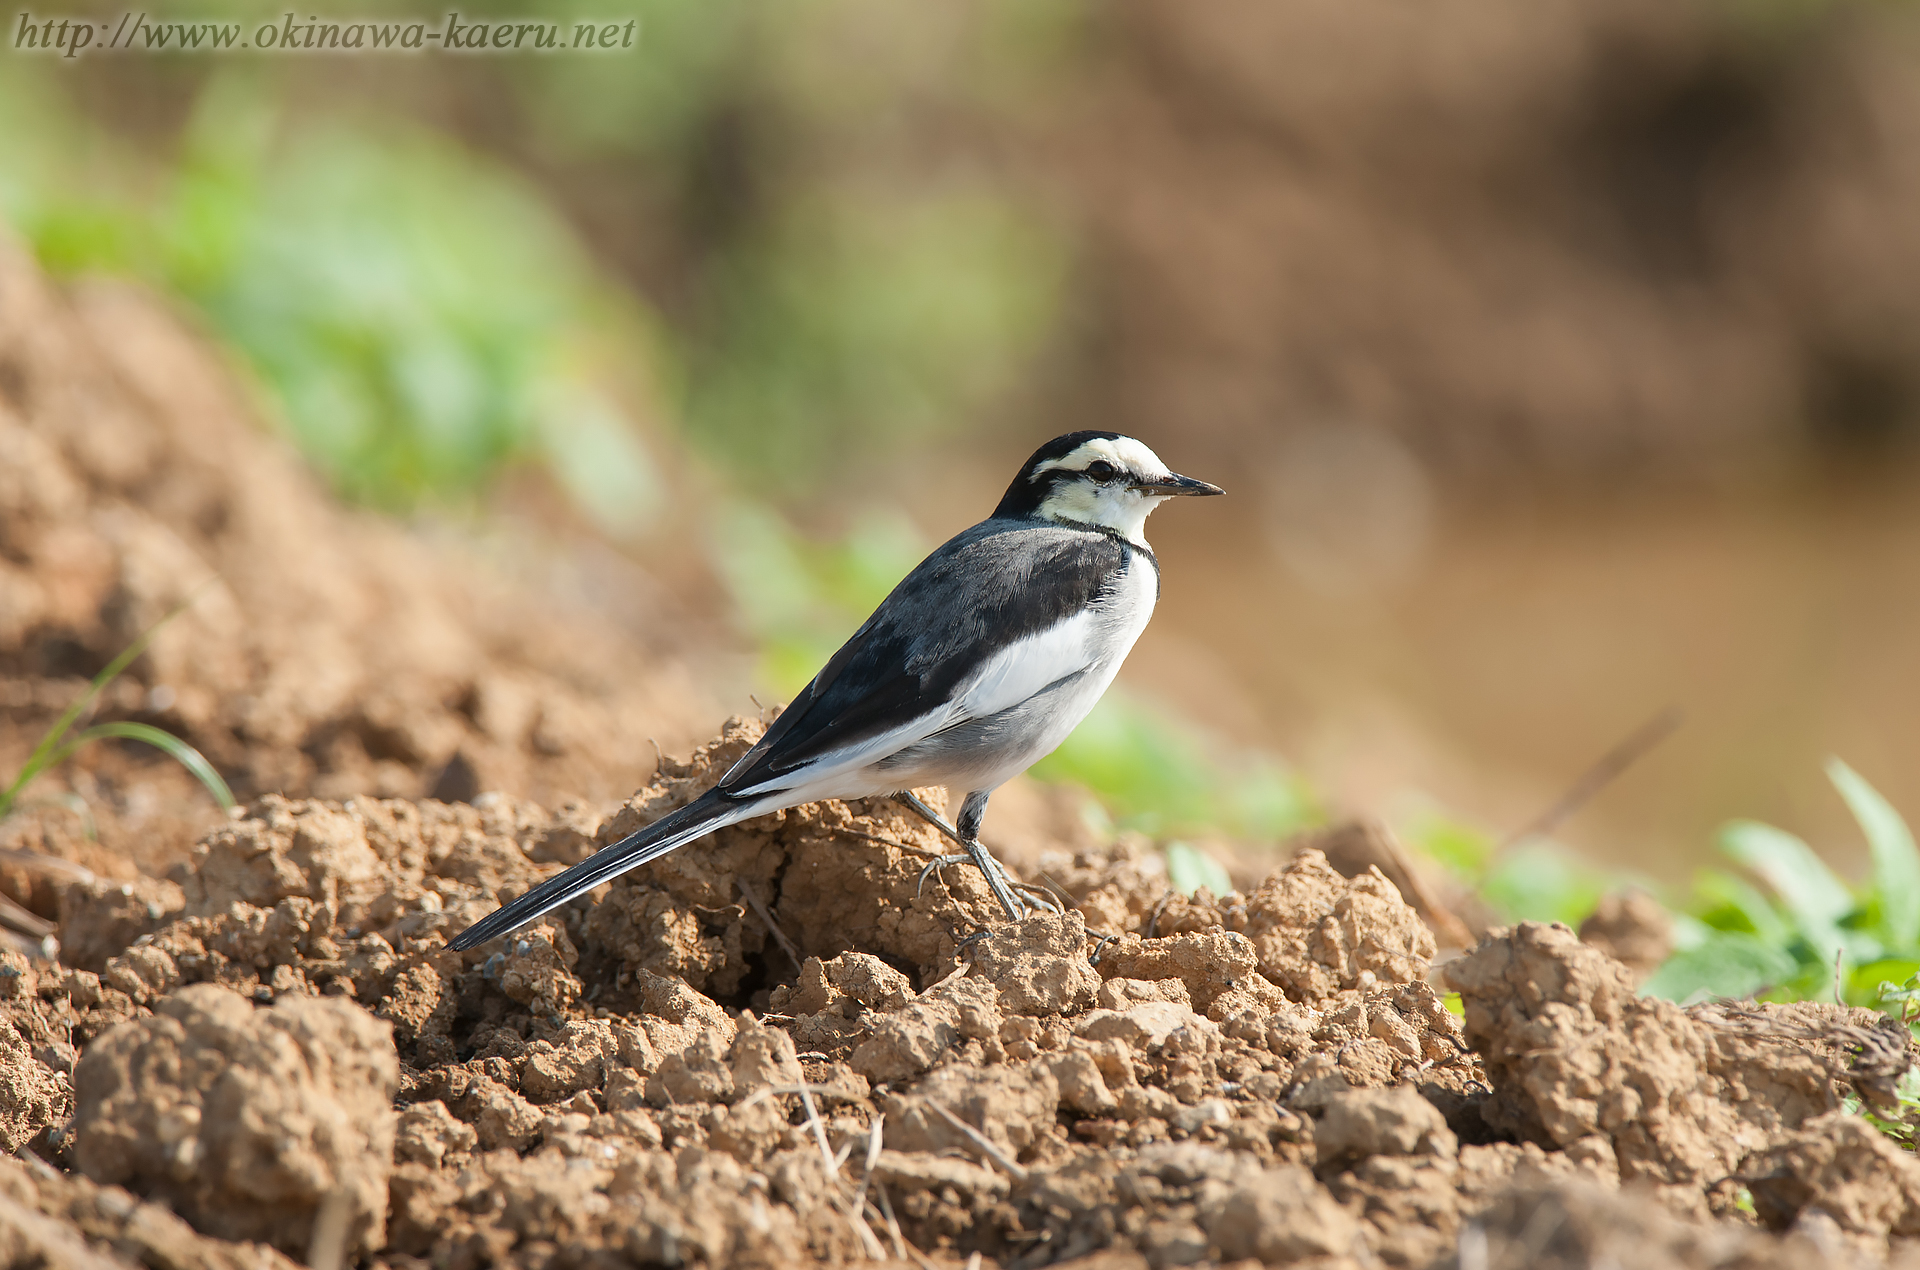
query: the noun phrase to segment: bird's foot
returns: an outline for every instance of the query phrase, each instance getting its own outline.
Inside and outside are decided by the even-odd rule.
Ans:
[[[945,866],[972,863],[979,867],[994,895],[1011,920],[1020,921],[1027,915],[1026,906],[1021,902],[1020,893],[1025,891],[1036,904],[1053,912],[1059,911],[1051,900],[1035,893],[1037,889],[1010,881],[993,857],[982,848],[977,856],[970,853],[938,856],[927,863],[918,876],[916,884],[916,897],[923,893],[927,879],[938,875]]]
[[[1023,882],[1013,882],[1012,886],[1015,891],[1035,906],[1049,913],[1058,915],[1064,912],[1058,896],[1053,892],[1042,886]]]
[[[1011,920],[1018,922],[1027,917],[1027,908],[1013,889],[1001,865],[976,839],[961,843],[968,855],[983,874],[991,891]]]
[[[944,856],[936,858],[920,875],[920,885],[924,886],[927,877],[947,864],[971,861],[980,869],[996,899],[1011,920],[1020,921],[1027,917],[1027,910],[1001,866],[976,838],[969,837],[954,827],[910,790],[896,793],[894,797],[960,846],[966,854],[962,856]]]
[[[916,896],[921,894],[928,879],[938,874],[946,866],[972,863],[979,867],[995,897],[1012,920],[1018,921],[1026,917],[1026,909],[1020,900],[1018,891],[1032,889],[1010,882],[1002,869],[989,853],[980,847],[978,854],[970,853],[938,856],[927,863],[918,876],[916,887]],[[1048,902],[1045,906],[1052,910],[1053,906]]]

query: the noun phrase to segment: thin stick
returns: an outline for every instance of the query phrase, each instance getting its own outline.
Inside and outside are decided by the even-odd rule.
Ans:
[[[56,924],[36,915],[4,894],[0,892],[0,924],[37,939],[43,939],[57,929]]]
[[[848,1211],[843,1208],[842,1211],[859,1237],[868,1259],[874,1261],[885,1261],[885,1252],[878,1238],[869,1226],[863,1213]],[[836,1207],[840,1206],[842,1201],[835,1195],[832,1200]]]
[[[1152,912],[1144,934],[1144,938],[1155,938],[1159,921],[1175,892],[1172,888],[1168,888],[1159,900]]]
[[[937,850],[849,828],[839,828],[833,831],[844,836],[855,837],[880,844],[894,847],[924,856],[942,856],[946,853]]]
[[[835,1097],[847,1102],[854,1099],[845,1089],[826,1085],[801,1083],[792,1085],[760,1087],[736,1105],[742,1108],[749,1107],[773,1095],[779,1095],[816,1093],[825,1097]],[[801,1059],[826,1059],[827,1055],[817,1052],[808,1052],[796,1056]],[[762,1016],[762,1021],[779,1016]]]
[[[858,1208],[850,1209],[845,1206],[840,1186],[839,1167],[826,1136],[809,1084],[803,1083],[797,1087],[824,1163],[826,1167],[829,1201],[847,1217],[852,1228],[860,1238],[864,1249],[871,1260],[883,1260],[884,1251]]]
[[[1415,902],[1428,916],[1429,924],[1435,927],[1435,933],[1448,943],[1461,948],[1471,947],[1475,941],[1457,916],[1437,901],[1392,832],[1383,826],[1377,836],[1392,861],[1413,889]]]
[[[29,871],[64,877],[83,884],[92,884],[98,876],[90,869],[71,861],[37,852],[11,848],[0,848],[0,862],[14,865]]]
[[[807,1116],[809,1125],[815,1137],[830,1180],[837,1179],[838,1169],[822,1123],[809,1085],[802,1083],[798,1088]]]
[[[1027,1171],[976,1130],[940,1104],[928,1100],[926,1105],[940,1115],[952,1126],[960,1131],[983,1153],[1016,1181],[1025,1182],[1028,1176]]]
[[[884,1113],[877,1113],[870,1127],[864,1174],[859,1192],[855,1202],[857,1208],[863,1208],[883,1146],[883,1133]]]
[[[322,1202],[312,1224],[307,1261],[312,1270],[341,1270],[345,1257],[348,1224],[353,1214],[352,1193],[342,1186],[328,1194]]]
[[[797,948],[776,922],[753,890],[744,879],[736,879],[738,887],[749,906],[770,932],[797,969],[802,966],[802,959]]]
[[[1522,840],[1549,834],[1650,751],[1674,733],[1684,720],[1684,712],[1677,706],[1669,706],[1636,729],[1606,753],[1571,784],[1564,794],[1539,815],[1502,841],[1497,851],[1503,851]]]
[[[897,1256],[909,1256],[925,1270],[937,1270],[936,1266],[914,1246],[904,1239],[892,1207],[889,1196],[884,1184],[876,1183],[876,1193],[880,1203],[881,1211]]]

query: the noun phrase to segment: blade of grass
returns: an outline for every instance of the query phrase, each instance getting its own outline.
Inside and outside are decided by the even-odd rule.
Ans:
[[[1720,850],[1759,876],[1771,888],[1809,946],[1823,974],[1845,950],[1847,940],[1838,923],[1854,909],[1857,903],[1847,887],[1803,840],[1785,831],[1754,821],[1732,821],[1721,829]]]
[[[1805,842],[1792,834],[1758,822],[1733,820],[1721,830],[1720,850],[1764,879],[1796,921],[1803,934],[1823,949],[1822,956],[1830,958],[1835,941],[1831,935],[1841,920],[1856,907],[1856,901],[1846,886]]]
[[[41,772],[59,761],[55,756],[64,738],[73,725],[90,707],[107,685],[121,674],[148,646],[160,630],[194,602],[201,588],[196,588],[195,592],[146,630],[93,677],[88,687],[41,739],[12,783],[0,795],[0,817],[7,815],[20,791]]]
[[[1721,870],[1712,869],[1701,871],[1695,882],[1695,893],[1708,905],[1723,905],[1739,913],[1752,927],[1755,934],[1765,942],[1776,947],[1785,947],[1792,937],[1792,925],[1782,914],[1778,905],[1759,889],[1743,877]]]
[[[1873,887],[1878,900],[1883,938],[1890,947],[1906,950],[1920,945],[1920,849],[1916,849],[1915,838],[1903,818],[1866,780],[1840,759],[1832,758],[1826,766],[1828,776],[1848,806],[1867,839],[1873,862]]]
[[[151,725],[130,721],[115,721],[90,727],[55,752],[49,766],[63,762],[80,748],[94,741],[111,738],[139,741],[159,749],[174,759],[201,783],[224,810],[234,807],[236,802],[226,782],[200,752],[182,739]]]

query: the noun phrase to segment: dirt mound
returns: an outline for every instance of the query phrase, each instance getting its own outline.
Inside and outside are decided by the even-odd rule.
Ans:
[[[1538,1212],[1562,1213],[1543,1246],[1566,1265],[1592,1265],[1631,1237],[1718,1265],[1847,1265],[1909,1235],[1912,1161],[1839,1107],[1850,1046],[1822,1043],[1816,1014],[1755,1007],[1708,1018],[1632,997],[1627,970],[1560,927],[1499,932],[1453,969],[1468,1004],[1465,1028],[1427,983],[1430,936],[1378,873],[1346,880],[1309,850],[1248,893],[1183,900],[1168,934],[1162,881],[1124,852],[1083,852],[1051,876],[1064,909],[1007,925],[968,869],[919,878],[938,840],[890,803],[812,805],[731,829],[647,867],[491,946],[451,953],[448,936],[589,848],[679,804],[758,735],[759,723],[739,720],[600,825],[501,797],[472,804],[261,799],[202,840],[169,884],[137,897],[71,884],[61,942],[105,953],[99,971],[7,961],[0,978],[7,1088],[38,1091],[5,1107],[7,1132],[62,1169],[0,1173],[26,1215],[0,1233],[31,1250],[59,1237],[156,1265],[173,1263],[100,1215],[142,1211],[120,1188],[171,1204],[206,1240],[257,1239],[307,1258],[357,1249],[387,1265],[811,1264],[930,1257],[1030,1268],[1097,1254],[1117,1265],[1177,1266],[1242,1259],[1329,1267],[1517,1264]],[[1613,1221],[1619,1187],[1646,1183],[1668,1202]]]
[[[1457,1253],[1436,1263],[1435,1270],[1581,1270],[1606,1266],[1631,1266],[1639,1270],[1799,1270],[1804,1267],[1877,1265],[1880,1259],[1869,1254],[1856,1255],[1816,1230],[1796,1232],[1784,1239],[1770,1239],[1744,1226],[1686,1222],[1635,1195],[1612,1192],[1585,1183],[1522,1185],[1499,1199],[1464,1230]]]
[[[375,518],[338,509],[282,443],[265,433],[219,360],[153,300],[124,286],[95,282],[58,292],[10,242],[0,242],[0,610],[0,771],[23,756],[40,729],[78,694],[83,681],[174,608],[190,601],[107,698],[106,714],[156,723],[198,745],[242,793],[469,797],[489,789],[551,801],[624,797],[654,764],[649,738],[682,746],[704,733],[714,712],[663,635],[615,629],[605,617],[567,610],[554,595],[511,585],[452,546],[434,546]],[[100,779],[77,778],[110,832],[127,819],[130,840],[152,837],[141,810],[188,801],[182,781],[99,756]],[[54,818],[46,833],[77,841],[80,827]],[[168,844],[184,848],[206,825],[201,822]],[[129,795],[132,783],[153,787],[161,797]]]
[[[329,1214],[347,1251],[384,1246],[386,1182],[393,1151],[393,1098],[399,1079],[388,1028],[344,1000],[290,995],[257,1012],[248,999],[208,983],[189,986],[159,1001],[152,1016],[114,1029],[89,1048],[73,1073],[77,1114],[72,1128],[74,1154],[82,1172],[97,1182],[128,1185],[167,1204],[207,1232],[224,1238],[270,1242],[293,1254],[306,1253]]]
[[[87,1270],[119,1270],[143,1265],[153,1267],[203,1267],[207,1270],[294,1270],[300,1264],[263,1245],[229,1242],[200,1235],[189,1224],[160,1204],[145,1202],[122,1188],[99,1186],[82,1177],[59,1174],[32,1155],[21,1159],[0,1158],[0,1262],[10,1266],[78,1267]]]
[[[1803,1005],[1743,1010],[1751,1023],[1729,1020],[1723,1010],[1690,1013],[1667,1001],[1635,997],[1631,971],[1563,926],[1525,922],[1446,967],[1446,978],[1463,995],[1466,1039],[1485,1059],[1495,1092],[1481,1112],[1491,1126],[1546,1147],[1613,1160],[1621,1179],[1662,1188],[1673,1206],[1729,1211],[1738,1201],[1734,1182],[1743,1162],[1814,1119],[1839,1109],[1848,1071],[1841,1044],[1809,1039],[1878,1024],[1872,1012]]]

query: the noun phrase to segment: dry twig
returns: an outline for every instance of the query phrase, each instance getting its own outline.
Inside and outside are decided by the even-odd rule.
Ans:
[[[1016,1181],[1025,1182],[1028,1176],[1027,1171],[971,1126],[940,1104],[929,1101],[927,1105],[966,1137],[985,1155]]]
[[[63,877],[84,884],[91,884],[97,880],[97,876],[93,871],[78,863],[42,853],[14,848],[0,848],[0,863],[10,864],[28,871]]]
[[[802,959],[797,948],[776,922],[769,911],[744,879],[736,879],[739,890],[749,906],[793,963],[797,970],[802,964]]]
[[[1507,837],[1496,850],[1497,855],[1525,838],[1547,836],[1635,763],[1676,731],[1684,720],[1684,713],[1678,706],[1669,706],[1628,735],[1579,776],[1557,800],[1531,821]]]

